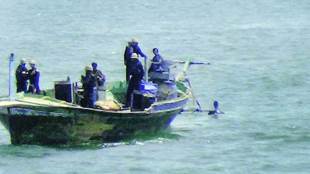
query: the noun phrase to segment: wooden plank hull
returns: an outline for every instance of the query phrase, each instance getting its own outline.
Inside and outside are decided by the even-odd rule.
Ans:
[[[12,144],[40,144],[44,145],[63,144],[77,144],[86,143],[91,141],[110,142],[116,142],[124,139],[131,138],[136,134],[140,132],[147,133],[152,133],[167,128],[173,120],[182,110],[187,101],[188,97],[184,97],[174,101],[157,104],[147,111],[139,111],[135,112],[125,111],[107,111],[77,107],[57,107],[30,105],[23,103],[19,103],[6,106],[0,106],[0,120],[10,133]]]

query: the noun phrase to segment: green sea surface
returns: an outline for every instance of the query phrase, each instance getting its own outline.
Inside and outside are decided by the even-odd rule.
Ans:
[[[8,131],[0,124],[0,174],[65,174],[122,173],[217,174],[242,174],[291,173],[306,174],[310,173],[310,8],[310,1],[306,0],[250,0],[246,1],[236,0],[157,0],[153,1],[105,0],[80,1],[66,0],[43,1],[37,0],[0,0],[0,96],[7,95],[8,77],[8,55],[15,52],[17,64],[21,58],[36,60],[41,74],[41,88],[52,88],[55,81],[66,79],[68,75],[74,80],[79,80],[84,67],[94,61],[98,62],[100,68],[106,75],[108,81],[126,78],[123,63],[123,52],[128,40],[135,36],[139,39],[142,50],[151,58],[151,48],[158,47],[164,59],[175,60],[192,60],[211,63],[210,66],[192,66],[188,75],[192,82],[195,94],[204,109],[210,109],[214,100],[219,100],[221,110],[226,113],[217,118],[211,117],[204,113],[184,113],[178,116],[168,131],[130,141],[113,144],[103,144],[96,147],[70,148],[46,147],[29,145],[11,146]],[[194,107],[190,101],[188,108]]]

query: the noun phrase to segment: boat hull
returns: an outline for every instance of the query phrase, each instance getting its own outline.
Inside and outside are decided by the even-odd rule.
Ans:
[[[167,128],[177,115],[182,111],[182,107],[186,104],[187,98],[173,103],[166,103],[154,106],[153,110],[132,112],[128,111],[106,111],[95,109],[90,109],[78,107],[49,107],[20,105],[16,105],[0,108],[0,120],[10,133],[12,144],[39,144],[44,145],[67,144],[77,144],[86,143],[91,141],[110,142],[115,142],[133,137],[138,133],[153,133],[163,129]]]

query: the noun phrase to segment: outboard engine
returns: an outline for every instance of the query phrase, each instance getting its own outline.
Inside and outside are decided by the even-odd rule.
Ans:
[[[150,72],[149,75],[149,80],[158,85],[158,89],[157,98],[159,101],[163,100],[167,100],[175,98],[177,98],[177,88],[176,84],[174,80],[174,77],[172,73],[170,73],[168,61],[164,61],[162,71],[158,71]]]
[[[161,82],[174,79],[173,75],[170,72],[169,66],[170,66],[168,62],[164,60],[161,67],[162,67],[162,69],[157,71],[153,71],[149,72],[149,80],[154,82],[155,83]]]
[[[132,108],[136,110],[143,110],[146,108],[150,107],[153,103],[157,101],[157,99],[156,97],[158,92],[158,88],[156,84],[150,82],[146,82],[142,81],[140,85],[140,89],[139,90],[135,90],[133,91],[133,95]]]
[[[177,91],[177,87],[175,81],[168,80],[168,81],[159,82],[158,85],[158,99],[159,101],[163,100],[167,100],[177,98],[178,94]]]

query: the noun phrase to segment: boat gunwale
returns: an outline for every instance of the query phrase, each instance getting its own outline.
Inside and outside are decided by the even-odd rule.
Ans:
[[[19,104],[15,103],[9,104],[5,106],[0,106],[0,108],[21,108],[32,109],[34,110],[42,108],[42,109],[46,109],[50,110],[46,112],[51,112],[51,110],[58,109],[73,109],[85,111],[90,111],[98,113],[105,113],[122,114],[139,116],[143,116],[153,114],[157,114],[163,112],[168,112],[170,111],[182,109],[182,106],[176,107],[172,107],[168,109],[156,110],[152,110],[153,107],[162,105],[172,103],[180,102],[188,99],[189,98],[187,94],[186,94],[174,99],[168,100],[161,102],[155,103],[145,110],[143,111],[136,111],[124,110],[116,111],[108,110],[104,110],[92,108],[85,108],[81,107],[78,105],[58,106],[52,106],[36,104],[32,103],[28,103],[24,101],[17,101],[18,103]],[[16,102],[16,101],[12,101],[12,102]]]
[[[21,99],[17,99],[13,101],[1,100],[0,101],[0,109],[3,108],[10,108],[19,107],[37,110],[34,108],[38,108],[47,109],[47,112],[52,112],[52,110],[61,109],[67,109],[96,112],[97,113],[106,113],[119,114],[140,116],[141,115],[143,116],[153,114],[157,114],[163,112],[167,112],[175,110],[178,110],[183,108],[183,106],[173,107],[172,107],[165,109],[154,110],[155,107],[167,104],[176,103],[184,101],[189,99],[190,92],[188,89],[184,92],[178,89],[178,93],[181,95],[176,98],[161,101],[153,103],[150,107],[142,111],[129,110],[105,110],[94,108],[88,108],[82,107],[78,105],[69,103],[65,103],[65,105],[59,106],[44,104],[37,103],[23,100]],[[1,106],[1,102],[12,102],[7,104]]]

